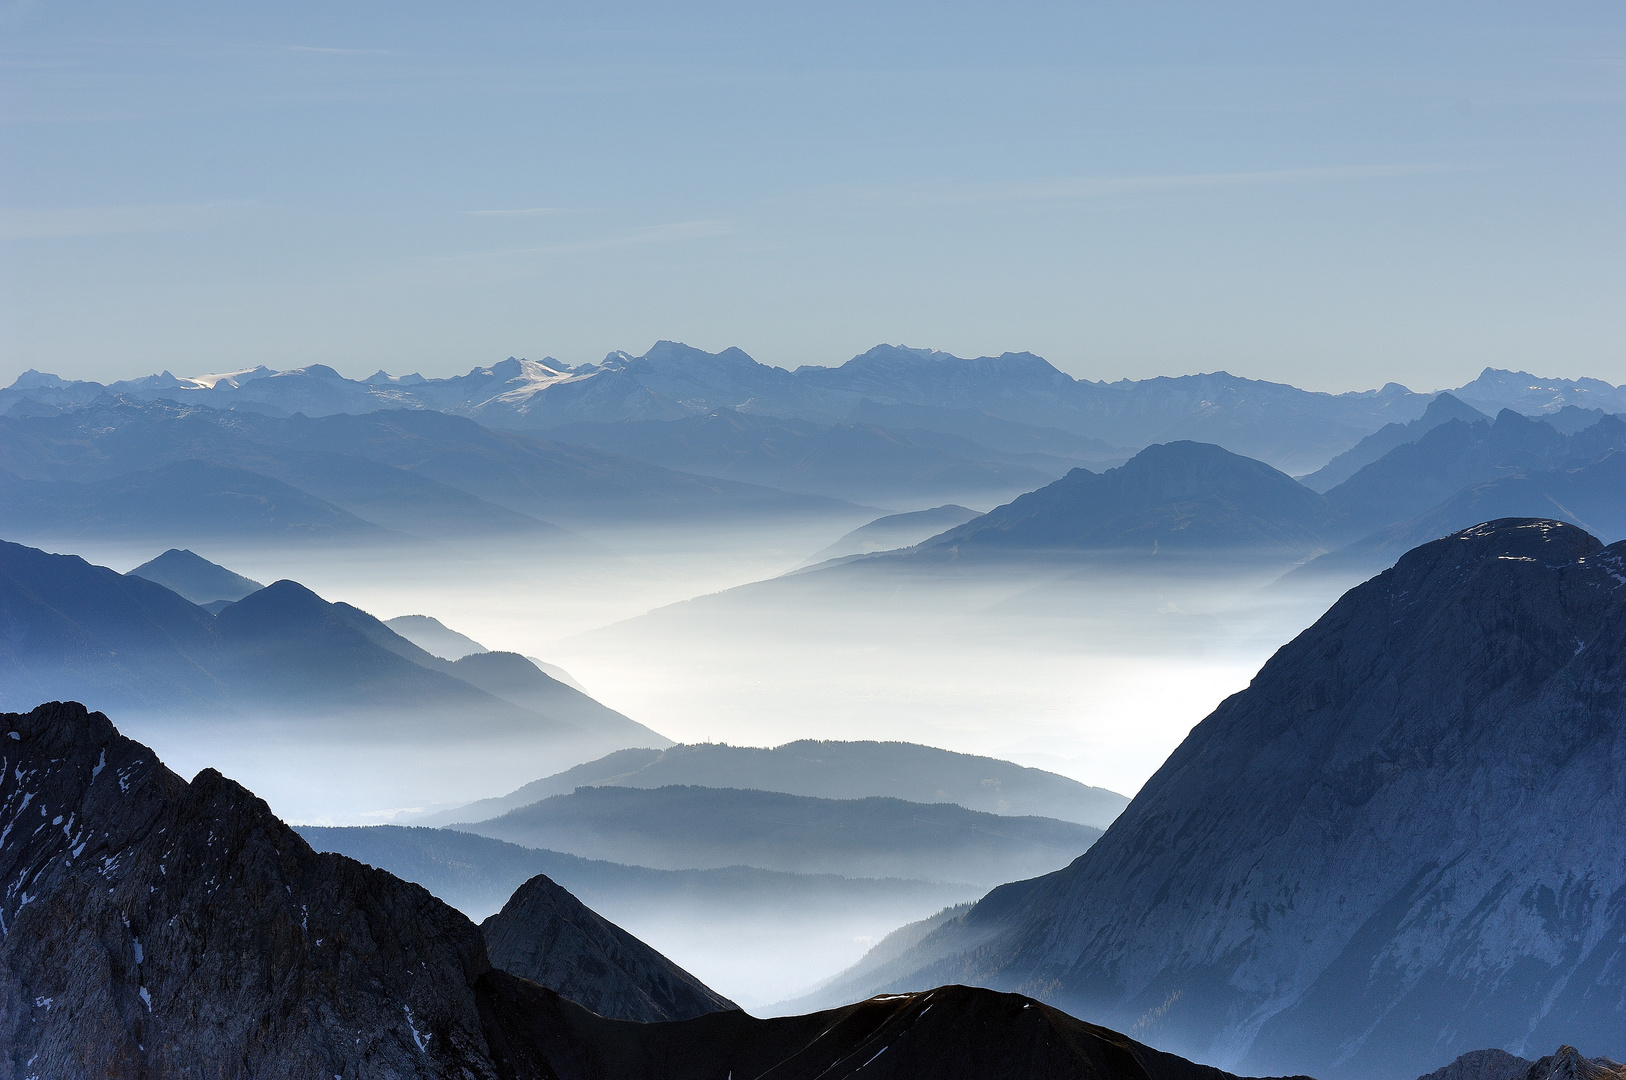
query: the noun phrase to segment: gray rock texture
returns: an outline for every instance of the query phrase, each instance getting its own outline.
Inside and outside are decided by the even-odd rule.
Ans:
[[[1581,528],[1537,519],[1502,519],[1426,544],[1348,594],[1194,730],[1097,844],[1064,871],[1003,887],[917,945],[906,971],[894,960],[886,988],[911,989],[954,980],[1025,991],[1174,1051],[1228,1068],[1354,1078],[1415,1077],[1468,1050],[1495,1045],[1514,1053],[1565,1042],[1622,1057],[1626,1041],[1626,544],[1605,549]]]
[[[536,875],[520,887],[501,911],[480,923],[493,965],[541,984],[605,1017],[651,1022],[686,1019],[708,1013],[739,1008],[643,942],[595,913],[544,875]]]
[[[248,791],[208,769],[188,783],[163,766],[150,749],[120,736],[106,718],[75,704],[51,704],[25,714],[0,714],[0,919],[0,1077],[28,1077],[496,1077],[476,998],[476,983],[490,966],[477,928],[424,890],[342,856],[317,854]]]
[[[1535,1062],[1497,1049],[1485,1049],[1464,1053],[1447,1065],[1417,1080],[1522,1080]]]
[[[148,748],[120,736],[106,717],[73,703],[54,703],[0,718],[0,1079],[104,1078],[246,1080],[281,1078],[516,1080],[728,1080],[732,1078],[911,1080],[1053,1080],[1229,1080],[1227,1075],[1156,1050],[1023,997],[958,986],[865,1002],[824,1013],[757,1021],[734,1009],[655,1024],[606,1018],[534,982],[491,966],[478,929],[422,889],[338,855],[318,855],[249,792],[207,769],[189,784],[163,766]],[[540,878],[515,902],[516,921],[574,918],[583,943],[647,967],[651,954],[610,927],[581,928],[581,912]],[[666,970],[650,998],[676,997]],[[695,983],[685,990],[726,1006]]]

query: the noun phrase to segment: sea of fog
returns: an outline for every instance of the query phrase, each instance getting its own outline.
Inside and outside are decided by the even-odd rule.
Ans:
[[[1285,585],[1279,567],[1084,566],[1046,561],[997,568],[964,564],[845,567],[836,572],[789,573],[863,520],[841,517],[711,526],[622,527],[583,531],[587,543],[553,550],[533,545],[437,545],[409,553],[201,547],[198,553],[264,583],[289,577],[380,617],[427,614],[491,648],[516,651],[564,667],[597,699],[677,741],[769,746],[800,738],[903,740],[1013,760],[1132,795],[1196,723],[1224,697],[1243,688],[1271,653],[1316,619],[1351,581]],[[329,738],[321,716],[291,728],[286,723],[170,724],[157,715],[123,723],[184,776],[210,765],[245,784],[291,822],[321,824],[373,824],[501,793],[572,764],[506,745],[404,738],[385,728],[372,737]],[[641,913],[626,926],[719,989],[754,1009],[793,995],[854,961],[882,934],[930,910],[842,911],[763,925],[748,951],[726,947],[729,931],[695,919]],[[86,558],[124,570],[158,553],[143,549],[78,546]]]

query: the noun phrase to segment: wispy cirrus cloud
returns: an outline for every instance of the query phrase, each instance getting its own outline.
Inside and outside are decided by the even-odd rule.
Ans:
[[[1198,188],[1235,187],[1394,178],[1466,171],[1469,166],[1429,163],[1323,166],[1283,169],[1221,172],[1059,177],[1004,181],[942,181],[877,188],[848,189],[847,193],[854,201],[877,203],[908,203],[920,205],[995,202],[1033,202],[1079,200],[1136,192]]]
[[[554,216],[582,212],[576,209],[560,207],[528,207],[530,208],[494,209],[476,209],[459,211],[464,215],[469,216],[495,218],[516,218]]]
[[[395,50],[376,48],[361,48],[291,45],[286,46],[286,50],[291,52],[338,55],[384,55],[393,54]]]
[[[258,202],[238,200],[196,203],[77,207],[0,208],[0,240],[56,238],[168,232],[207,228],[239,216],[257,207]]]

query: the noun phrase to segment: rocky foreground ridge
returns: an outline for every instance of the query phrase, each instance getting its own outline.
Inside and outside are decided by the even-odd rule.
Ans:
[[[1096,845],[1062,872],[1002,887],[877,970],[864,992],[958,981],[1025,992],[1227,1068],[1354,1078],[1413,1077],[1464,1051],[1498,1046],[1515,1053],[1567,1043],[1626,1058],[1626,542],[1606,548],[1580,528],[1543,519],[1500,519],[1424,545],[1347,595],[1197,726]]]
[[[959,986],[879,999],[807,1016],[757,1020],[731,1009],[658,1025],[603,1017],[530,980],[493,967],[479,928],[421,888],[342,856],[316,853],[251,793],[209,769],[188,783],[162,765],[150,749],[119,735],[107,718],[73,703],[53,703],[24,714],[0,714],[0,1039],[0,1080],[99,1078],[444,1078],[505,1080],[799,1078],[1089,1078],[1093,1080],[1226,1080],[1228,1074],[1169,1055],[1021,996]],[[598,930],[646,969],[661,958],[607,923]],[[570,905],[532,889],[515,900],[539,919]],[[644,988],[655,988],[683,981],[666,971]],[[605,977],[632,970],[616,960]],[[715,995],[694,983],[689,996]]]

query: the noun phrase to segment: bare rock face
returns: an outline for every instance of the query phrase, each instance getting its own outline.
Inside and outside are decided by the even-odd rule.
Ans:
[[[489,965],[477,928],[424,890],[340,856],[317,854],[252,794],[209,769],[188,783],[164,767],[149,749],[119,735],[107,719],[72,703],[0,716],[0,920],[0,1074],[9,1077],[496,1077],[473,989]]]
[[[712,1012],[738,1010],[736,1005],[712,991],[692,975],[638,939],[598,915],[544,875],[537,875],[519,887],[501,911],[480,924],[493,965],[543,985],[605,1017],[651,1022],[686,1019]]]
[[[1414,1077],[1469,1049],[1498,1045],[1517,1053],[1563,1041],[1626,1057],[1626,543],[1605,548],[1581,529],[1551,521],[1505,518],[1423,545],[1348,594],[1192,731],[1099,842],[1064,871],[999,889],[889,966],[890,980],[874,988],[913,989],[953,980],[1027,992],[1190,1057],[1234,1069],[1360,1079]]]
[[[0,1080],[339,1078],[343,1080],[597,1080],[864,1079],[869,1080],[1234,1080],[1229,1075],[1156,1050],[1018,995],[959,987],[864,1002],[806,1016],[757,1020],[731,1007],[631,937],[591,915],[545,878],[534,879],[516,898],[503,941],[522,923],[570,951],[565,976],[608,997],[647,976],[641,1003],[670,1011],[723,1006],[686,1020],[654,1024],[606,1018],[530,980],[491,966],[475,925],[422,889],[342,856],[317,854],[250,793],[208,769],[188,784],[162,765],[148,748],[120,736],[106,717],[75,704],[56,703],[0,718]],[[591,969],[601,959],[615,967],[606,981]]]
[[[1525,1080],[1626,1080],[1626,1067],[1607,1058],[1584,1058],[1574,1046],[1560,1046],[1554,1054],[1542,1058],[1530,1066],[1525,1075]]]
[[[1493,1048],[1466,1052],[1448,1064],[1418,1080],[1524,1080],[1526,1074],[1536,1062]]]

